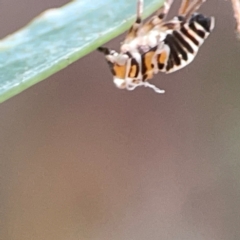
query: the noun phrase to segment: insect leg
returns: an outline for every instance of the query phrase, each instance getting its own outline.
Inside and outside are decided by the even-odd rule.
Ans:
[[[207,0],[193,0],[191,4],[189,4],[189,0],[182,0],[184,1],[182,2],[186,2],[186,7],[184,10],[184,3],[183,4],[183,11],[181,15],[185,17],[186,21],[190,16],[191,18],[191,15],[199,9],[199,7]]]
[[[162,6],[158,9],[155,15],[151,18],[142,26],[141,30],[141,34],[144,34],[149,31],[154,27],[157,25],[161,24],[165,19],[167,16],[172,4],[174,0],[166,0]]]
[[[179,21],[178,18],[174,18],[174,19],[169,21],[162,24],[161,28],[164,29],[164,28],[169,29],[177,29],[181,26],[181,22],[183,21],[187,21],[191,16],[192,14],[198,10],[198,8],[207,0],[182,0],[182,1],[178,14],[183,18],[182,21]]]
[[[145,0],[137,0],[137,14],[136,19],[134,23],[129,30],[127,34],[123,43],[127,43],[137,36],[139,28],[140,28],[142,21],[143,3],[144,5],[143,1]]]
[[[182,0],[182,2],[178,12],[178,15],[182,16],[183,15],[184,15],[188,7],[191,0]]]
[[[166,0],[163,5],[163,6],[159,8],[155,15],[152,19],[157,18],[158,18],[159,23],[160,22],[164,20],[166,18],[169,11],[173,2],[173,0]],[[151,22],[151,19],[150,20]]]

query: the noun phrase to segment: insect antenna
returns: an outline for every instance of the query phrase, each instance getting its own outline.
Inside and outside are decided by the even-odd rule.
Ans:
[[[110,53],[110,49],[109,49],[105,47],[98,47],[97,49],[98,51],[104,53],[102,54],[109,55]]]

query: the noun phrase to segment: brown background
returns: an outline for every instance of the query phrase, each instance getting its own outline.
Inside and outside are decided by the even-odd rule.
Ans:
[[[98,52],[93,52],[50,78],[34,86],[0,105],[0,240],[107,240],[130,240],[240,240],[240,234],[240,63],[240,44],[234,37],[234,21],[230,1],[216,0],[209,0],[201,10],[206,14],[216,16],[216,29],[204,45],[195,61],[185,69],[170,75],[158,74],[153,82],[167,91],[161,96],[146,88],[139,88],[132,92],[115,89],[106,63]],[[0,5],[0,36],[3,37],[23,26],[35,16],[47,8],[60,6],[67,2],[63,0],[33,1],[35,0],[1,0]],[[106,45],[117,49],[122,36]]]

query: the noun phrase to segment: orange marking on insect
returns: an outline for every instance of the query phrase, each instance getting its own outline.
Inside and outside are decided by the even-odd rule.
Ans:
[[[136,76],[137,66],[136,65],[132,65],[130,71],[129,76],[130,78],[134,78]]]
[[[117,64],[115,64],[113,68],[116,74],[116,78],[117,77],[121,79],[124,79],[125,78],[126,70],[126,66],[122,65],[124,66],[121,66]]]
[[[168,57],[168,55],[166,51],[164,51],[159,55],[159,59],[158,60],[160,64],[164,64],[166,60]]]
[[[152,63],[152,59],[155,53],[154,51],[151,51],[147,52],[144,56],[144,63],[146,68],[146,72],[144,74],[148,75],[147,76],[146,80],[147,79],[149,79],[153,78],[153,70]]]

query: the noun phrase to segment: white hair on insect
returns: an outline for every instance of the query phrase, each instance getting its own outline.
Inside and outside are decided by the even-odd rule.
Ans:
[[[142,86],[151,88],[152,89],[157,93],[163,94],[164,92],[165,94],[165,90],[160,89],[155,86],[156,85],[151,84],[148,82],[141,82],[143,81],[136,83],[131,82],[131,79],[123,79],[117,78],[115,77],[113,81],[116,86],[117,87],[121,89],[127,88],[126,89],[130,91],[131,91],[138,87]]]
[[[126,81],[126,89],[130,91],[134,90],[136,88],[141,86],[148,87],[152,89],[157,93],[163,94],[164,92],[165,94],[165,90],[162,90],[158,88],[154,85],[149,83],[150,82],[145,81],[147,82],[141,82],[134,84],[130,82]]]

